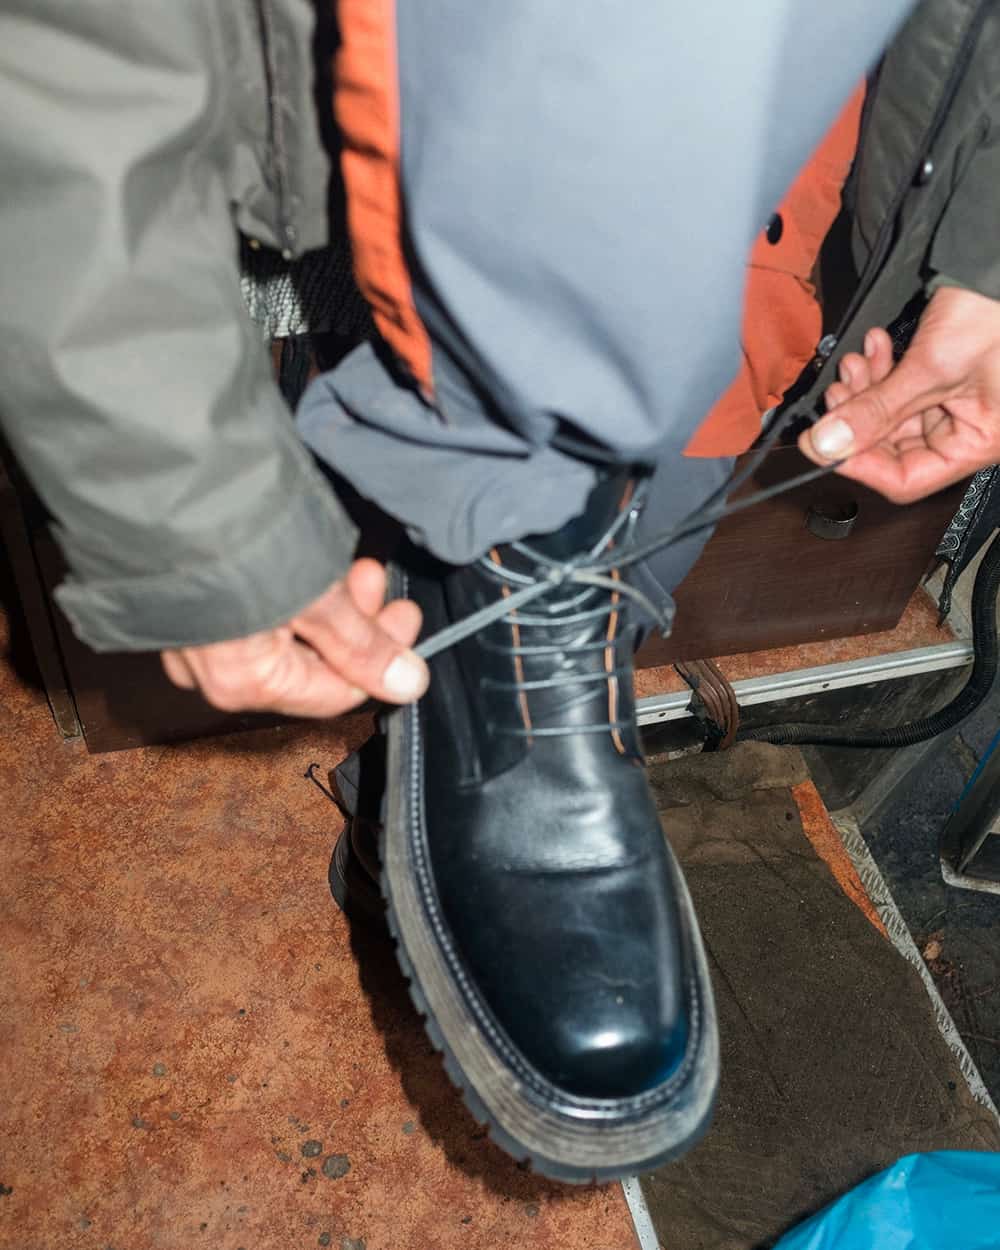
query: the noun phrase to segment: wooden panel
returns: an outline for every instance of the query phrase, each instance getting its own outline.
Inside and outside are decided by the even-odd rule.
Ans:
[[[677,616],[670,639],[651,638],[639,655],[638,665],[647,667],[676,660],[713,657],[892,629],[927,569],[940,538],[957,509],[965,487],[959,485],[911,506],[899,507],[846,479],[831,476],[760,504],[721,523],[694,568],[676,592]],[[794,447],[772,451],[752,480],[734,494],[736,499],[804,472],[810,465]],[[831,512],[857,506],[857,519],[848,538],[833,541],[815,536],[805,525],[810,506]]]
[[[283,724],[287,718],[270,715],[224,713],[210,706],[199,694],[175,687],[165,675],[157,652],[125,652],[97,653],[77,638],[55,601],[51,599],[53,618],[88,749],[92,752],[104,752]],[[34,535],[35,550],[45,583],[50,592],[63,578],[64,564],[61,552],[46,530]]]
[[[50,601],[42,582],[32,546],[29,521],[23,509],[21,500],[2,458],[0,458],[0,532],[13,580],[12,590],[23,618],[27,635],[57,728],[64,737],[77,737],[81,731],[50,614]]]

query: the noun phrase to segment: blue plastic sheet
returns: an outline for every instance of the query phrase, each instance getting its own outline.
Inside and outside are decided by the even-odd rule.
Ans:
[[[784,1237],[774,1250],[1000,1250],[1000,1154],[952,1151],[905,1156],[891,1168],[869,1179]]]

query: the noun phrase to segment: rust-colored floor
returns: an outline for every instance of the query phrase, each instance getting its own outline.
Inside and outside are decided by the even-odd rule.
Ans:
[[[5,1250],[285,1250],[319,1246],[342,1250],[532,1250],[634,1250],[636,1241],[620,1187],[568,1190],[521,1171],[488,1142],[458,1101],[411,1010],[389,951],[354,938],[329,898],[325,871],[341,818],[304,773],[313,760],[328,768],[368,730],[357,718],[332,727],[290,727],[193,744],[90,757],[80,742],[64,743],[57,735],[44,699],[0,662],[0,777],[5,833],[0,892],[0,1133],[0,1246]]]

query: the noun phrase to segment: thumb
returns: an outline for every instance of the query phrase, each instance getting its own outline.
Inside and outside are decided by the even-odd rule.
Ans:
[[[859,395],[838,405],[834,412],[816,423],[800,439],[800,449],[813,460],[822,463],[841,460],[872,447],[888,437],[901,424],[913,416],[942,402],[949,391],[934,383],[919,358],[908,353],[883,381],[869,387]]]

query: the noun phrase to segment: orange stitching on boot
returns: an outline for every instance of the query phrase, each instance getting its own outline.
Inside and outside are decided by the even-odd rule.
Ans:
[[[528,734],[529,745],[532,740],[532,724],[527,692],[523,689],[518,691],[518,701],[524,726]],[[516,619],[516,611],[511,614],[511,627],[514,646],[519,648],[521,644],[520,627]],[[523,657],[518,653],[514,658],[515,674],[518,682],[523,683],[525,679]],[[502,562],[498,549],[494,548],[490,552],[490,557],[497,566],[502,567]],[[505,599],[510,597],[510,588],[504,583],[501,587],[501,594]]]
[[[620,601],[618,592],[613,593],[612,602],[615,606],[609,616],[607,636],[608,645],[605,649],[605,670],[609,674],[608,689],[609,721],[613,724],[617,717],[619,696],[618,677],[612,675],[615,665],[614,648],[613,644],[616,636],[619,615],[617,606]],[[620,730],[613,726],[611,730],[612,739],[619,753],[623,755],[627,754]],[[609,574],[615,581],[620,580],[620,575],[617,569],[612,569]]]

